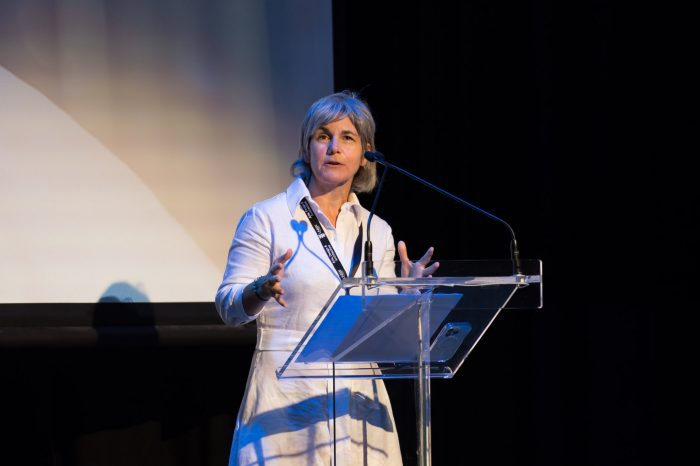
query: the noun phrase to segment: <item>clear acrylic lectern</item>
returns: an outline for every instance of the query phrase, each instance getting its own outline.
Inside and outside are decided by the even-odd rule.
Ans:
[[[416,379],[418,453],[420,466],[429,466],[431,462],[430,378],[452,378],[502,309],[536,309],[542,307],[542,263],[538,260],[521,261],[521,274],[514,274],[512,261],[440,261],[440,266],[433,277],[418,278],[376,277],[349,278],[342,281],[285,363],[277,371],[278,378],[403,378]],[[400,263],[395,263],[394,274],[400,270]],[[378,270],[391,270],[376,264]]]

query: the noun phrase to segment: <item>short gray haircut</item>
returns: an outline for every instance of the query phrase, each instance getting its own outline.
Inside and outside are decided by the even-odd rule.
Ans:
[[[349,91],[344,91],[320,98],[309,107],[302,124],[301,131],[301,142],[297,160],[293,163],[290,169],[292,176],[301,177],[308,186],[312,174],[310,163],[310,143],[315,132],[321,127],[329,123],[348,117],[359,133],[363,150],[375,150],[374,138],[376,126],[368,105],[353,92]],[[371,192],[377,184],[376,163],[368,161],[365,165],[360,167],[353,180],[351,190],[358,193]]]

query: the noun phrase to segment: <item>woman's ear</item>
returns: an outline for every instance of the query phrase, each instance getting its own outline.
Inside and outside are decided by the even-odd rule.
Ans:
[[[368,161],[365,157],[363,152],[362,156],[361,165],[361,166],[365,166],[366,165]],[[368,143],[367,142],[365,151],[372,151],[372,147],[370,143]]]

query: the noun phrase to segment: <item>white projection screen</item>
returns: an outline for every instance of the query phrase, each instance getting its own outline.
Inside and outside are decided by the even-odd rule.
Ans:
[[[290,181],[289,166],[297,156],[299,127],[305,110],[314,99],[333,91],[331,0],[230,0],[208,1],[174,0],[1,0],[0,5],[0,303],[93,303],[108,300],[126,302],[211,302],[223,274],[228,248],[240,216],[252,204],[284,190]]]

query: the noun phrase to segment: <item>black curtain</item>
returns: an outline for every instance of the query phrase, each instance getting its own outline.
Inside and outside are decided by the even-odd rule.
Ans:
[[[610,465],[669,464],[679,458],[680,432],[670,421],[671,405],[683,411],[675,362],[682,353],[674,336],[677,320],[690,300],[693,217],[697,218],[697,193],[692,187],[686,150],[678,153],[667,136],[676,116],[669,105],[676,93],[673,55],[681,41],[670,40],[669,12],[659,7],[624,7],[605,1],[563,2],[427,2],[409,6],[388,2],[334,0],[335,88],[357,91],[369,102],[378,123],[377,148],[392,162],[507,220],[516,232],[523,257],[544,260],[544,309],[503,312],[453,380],[433,382],[433,443],[435,464]],[[414,259],[432,244],[436,259],[508,259],[509,234],[503,226],[390,171],[377,213],[392,225],[396,239],[405,240]],[[414,417],[410,383],[390,382],[406,464],[415,462]]]

